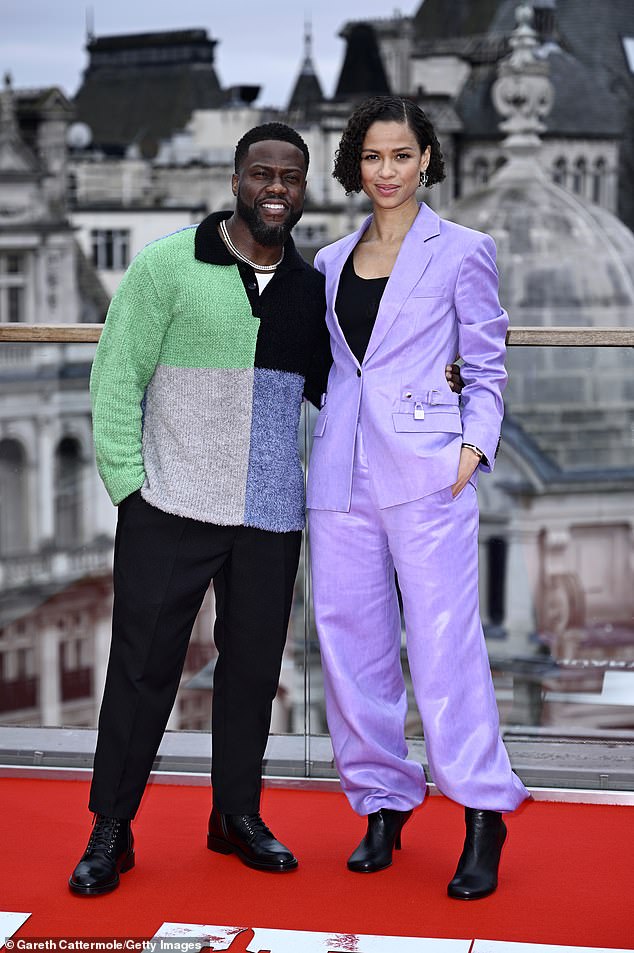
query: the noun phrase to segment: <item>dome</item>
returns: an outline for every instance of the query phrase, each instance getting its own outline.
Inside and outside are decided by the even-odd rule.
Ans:
[[[496,240],[501,302],[509,314],[511,326],[632,326],[634,311],[634,234],[611,213],[582,199],[547,180],[536,158],[522,160],[512,157],[485,188],[454,204],[447,215],[453,221],[490,234]],[[509,382],[505,396],[508,417],[533,438],[542,453],[562,470],[606,471],[634,468],[634,389],[631,379],[631,356],[628,348],[510,347],[507,356]]]
[[[610,212],[577,196],[547,179],[536,159],[529,163],[519,163],[513,159],[494,176],[486,187],[455,203],[448,212],[449,219],[490,234],[496,240],[501,295],[515,325],[555,325],[630,326],[634,312],[634,234]]]

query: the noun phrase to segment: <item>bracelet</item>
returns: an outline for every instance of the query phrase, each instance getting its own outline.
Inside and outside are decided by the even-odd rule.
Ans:
[[[462,447],[469,449],[475,453],[479,457],[480,461],[484,455],[483,451],[474,444],[466,443],[462,443]]]

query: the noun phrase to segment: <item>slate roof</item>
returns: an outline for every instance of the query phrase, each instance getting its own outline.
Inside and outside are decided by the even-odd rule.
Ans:
[[[577,58],[559,48],[552,46],[545,52],[549,63],[549,77],[554,86],[555,98],[552,110],[544,121],[546,128],[545,136],[579,137],[586,138],[618,138],[622,130],[621,110],[613,93],[599,80],[595,78]],[[499,124],[501,120],[492,103],[491,88],[497,77],[497,64],[481,64],[474,67],[471,75],[460,94],[457,103],[457,109],[463,123],[464,135],[476,138],[500,138]]]
[[[469,36],[486,33],[499,5],[500,0],[423,0],[414,17],[415,34],[419,39],[426,40]],[[514,0],[515,7],[518,0]]]
[[[346,32],[347,47],[344,60],[338,80],[335,95],[335,99],[355,99],[369,95],[390,93],[389,84],[380,54],[375,30],[370,23],[360,22],[347,25]]]
[[[289,100],[288,107],[289,112],[299,112],[306,117],[312,114],[313,108],[324,101],[324,95],[318,78],[310,61],[304,63],[297,79]]]
[[[93,146],[112,154],[123,154],[130,144],[138,144],[142,155],[153,156],[160,140],[166,138],[185,127],[194,109],[214,108],[222,104],[228,96],[221,88],[213,64],[213,51],[216,41],[210,40],[203,29],[165,33],[145,34],[96,38],[89,43],[90,62],[75,100],[76,118],[90,126],[93,136]]]

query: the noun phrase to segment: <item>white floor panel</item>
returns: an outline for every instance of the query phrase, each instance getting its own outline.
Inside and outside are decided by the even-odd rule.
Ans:
[[[0,911],[0,949],[5,945],[7,940],[11,938],[13,935],[24,923],[31,915],[31,913],[11,912],[6,912]]]
[[[186,939],[200,941],[198,946],[187,944],[187,953],[192,953],[205,947],[211,951],[248,951],[252,953],[325,953],[469,953],[472,940],[461,940],[407,937],[392,937],[369,935],[335,934],[259,928],[218,926],[197,924],[164,923],[153,939],[165,939],[165,944],[157,947],[155,953],[171,953],[169,940]],[[174,953],[178,953],[174,944]]]

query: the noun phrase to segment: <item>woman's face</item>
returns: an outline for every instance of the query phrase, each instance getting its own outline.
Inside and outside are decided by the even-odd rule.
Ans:
[[[388,209],[397,208],[406,203],[415,200],[415,194],[420,182],[420,173],[426,169],[430,159],[431,152],[430,145],[422,152],[415,135],[407,124],[395,121],[376,121],[368,129],[362,144],[361,159],[361,181],[363,190],[376,206]]]

